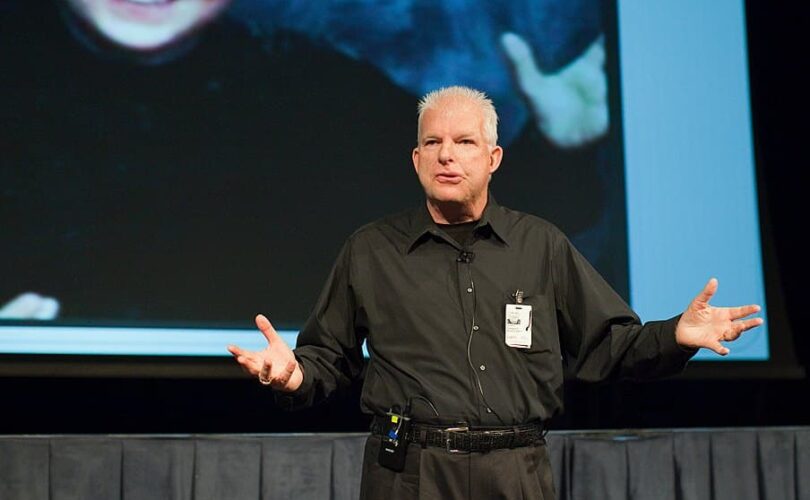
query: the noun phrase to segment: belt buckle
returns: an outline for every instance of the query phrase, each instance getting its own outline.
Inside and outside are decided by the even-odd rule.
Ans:
[[[446,452],[453,454],[469,454],[471,450],[464,450],[453,448],[451,446],[451,435],[455,433],[464,433],[469,432],[469,426],[464,426],[450,427],[443,430],[447,433],[446,442]]]

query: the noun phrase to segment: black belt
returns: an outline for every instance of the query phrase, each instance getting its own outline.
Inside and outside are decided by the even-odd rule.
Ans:
[[[492,450],[523,447],[544,441],[547,431],[542,423],[538,422],[507,427],[484,427],[472,428],[464,424],[459,424],[447,427],[422,424],[412,422],[404,437],[404,441],[419,443],[424,447],[429,446],[445,448],[449,453],[474,452],[484,452]],[[371,432],[376,435],[381,435],[388,422],[386,417],[375,417],[372,423]]]

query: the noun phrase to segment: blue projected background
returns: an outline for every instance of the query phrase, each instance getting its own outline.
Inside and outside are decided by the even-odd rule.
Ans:
[[[682,1],[654,2],[620,2],[621,66],[626,172],[631,304],[643,319],[670,317],[680,312],[711,276],[720,281],[713,305],[761,304],[766,324],[730,345],[731,353],[724,358],[704,349],[695,358],[718,360],[768,360],[767,318],[759,228],[756,176],[753,153],[743,1],[732,0],[715,2]]]

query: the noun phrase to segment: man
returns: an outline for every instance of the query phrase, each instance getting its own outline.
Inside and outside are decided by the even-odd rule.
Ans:
[[[265,350],[253,353],[230,345],[229,350],[246,370],[280,393],[279,402],[290,408],[315,404],[359,376],[363,365],[361,343],[367,339],[370,357],[361,400],[363,410],[376,416],[366,447],[361,497],[368,498],[554,498],[549,462],[543,439],[545,423],[562,408],[562,359],[570,363],[576,376],[590,381],[626,376],[638,378],[662,376],[678,372],[701,346],[725,355],[721,341],[735,340],[742,332],[762,323],[760,318],[741,320],[759,309],[757,305],[718,309],[707,304],[718,285],[713,278],[680,317],[640,325],[639,319],[554,226],[538,218],[498,206],[488,191],[491,176],[499,168],[504,151],[497,144],[497,117],[490,101],[480,91],[454,86],[430,93],[420,103],[418,141],[411,158],[426,197],[426,207],[377,221],[356,231],[344,246],[311,317],[300,334],[295,353],[287,347],[264,316],[258,315],[255,322],[269,342]],[[409,430],[397,425],[407,420]]]

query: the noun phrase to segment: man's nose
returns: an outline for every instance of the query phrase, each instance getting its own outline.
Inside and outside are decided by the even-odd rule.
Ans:
[[[452,161],[453,157],[453,146],[452,141],[443,141],[439,149],[439,153],[438,157],[439,161],[443,164]]]

